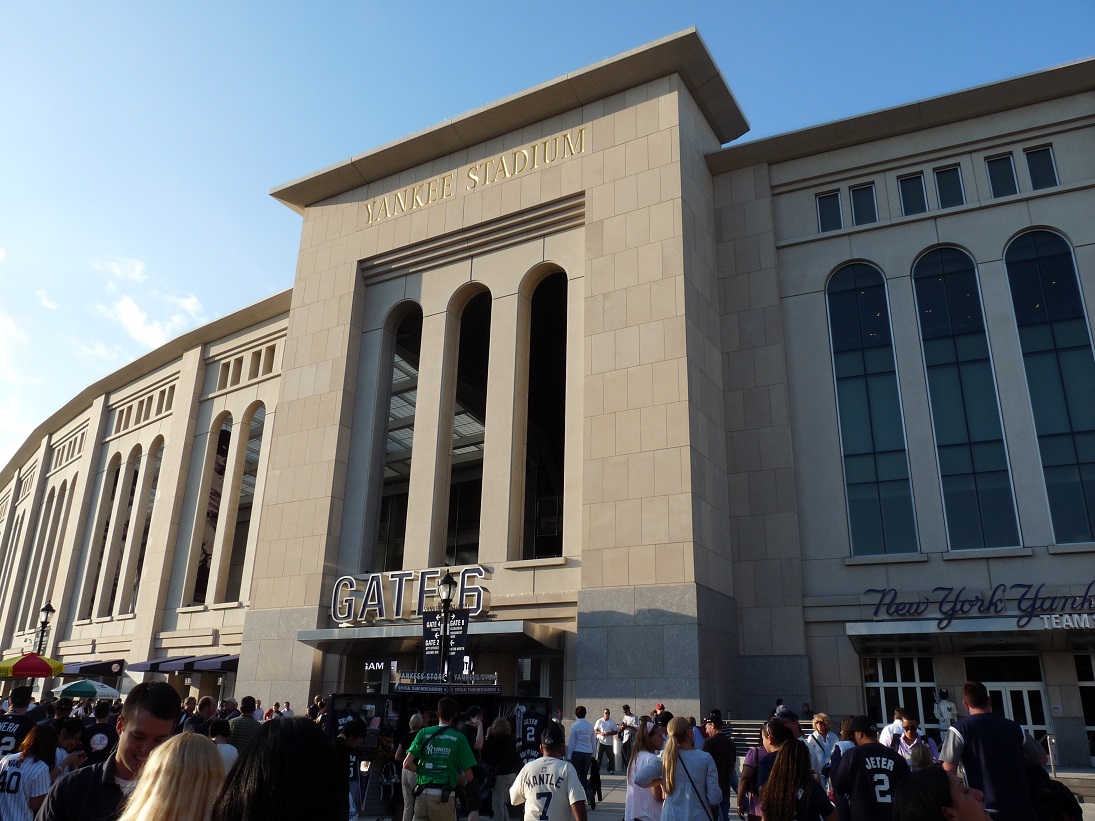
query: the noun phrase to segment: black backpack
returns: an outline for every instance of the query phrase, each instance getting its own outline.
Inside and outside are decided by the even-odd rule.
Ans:
[[[1027,779],[1030,792],[1031,802],[1036,812],[1036,816],[1039,821],[1081,821],[1083,814],[1081,806],[1069,788],[1061,782],[1051,778],[1043,768],[1029,763],[1027,769]]]

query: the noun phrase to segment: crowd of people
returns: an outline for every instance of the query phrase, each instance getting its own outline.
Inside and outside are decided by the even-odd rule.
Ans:
[[[1080,811],[1074,799],[1044,772],[1045,751],[1018,724],[992,712],[987,690],[978,682],[967,682],[962,693],[967,715],[942,730],[940,745],[923,733],[916,711],[898,707],[892,723],[881,728],[868,716],[844,717],[837,732],[826,713],[808,710],[808,728],[782,703],[761,729],[761,744],[740,753],[720,710],[711,710],[703,720],[675,715],[660,703],[649,714],[635,715],[626,704],[617,721],[608,707],[594,723],[580,705],[567,734],[560,716],[521,722],[521,734],[540,743],[522,756],[515,725],[501,715],[488,722],[479,707],[463,709],[449,696],[437,702],[436,724],[428,711],[412,714],[391,758],[393,806],[402,798],[401,821],[456,821],[459,809],[472,821],[485,814],[508,821],[511,806],[521,808],[525,821],[585,821],[602,797],[601,772],[625,776],[624,821],[728,821],[733,807],[741,819],[772,821],[1028,821],[1056,806],[1063,820]],[[256,699],[181,699],[167,682],[146,682],[135,687],[122,702],[31,704],[29,687],[15,687],[0,721],[0,820],[15,821],[276,821],[292,819],[346,820],[361,808],[359,753],[371,727],[356,716],[327,728],[328,711],[318,695],[305,716],[295,717],[288,703],[263,710]]]

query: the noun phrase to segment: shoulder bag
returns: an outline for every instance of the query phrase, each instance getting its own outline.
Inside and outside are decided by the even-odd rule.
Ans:
[[[699,802],[704,809],[706,817],[711,821],[716,821],[715,817],[712,812],[705,795],[698,790],[685,764],[682,756],[678,755],[678,762],[685,773]]]

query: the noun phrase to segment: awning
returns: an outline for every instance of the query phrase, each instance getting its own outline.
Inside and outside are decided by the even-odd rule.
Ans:
[[[98,660],[78,662],[66,662],[62,676],[77,676],[81,677],[94,676],[119,676],[126,668],[126,663],[124,659],[114,659],[110,660]]]
[[[221,654],[197,657],[187,662],[184,669],[199,672],[233,673],[237,671],[239,659],[239,655]]]
[[[1095,630],[1074,625],[1071,618],[1066,622],[1061,615],[1047,622],[1040,617],[1034,618],[1023,627],[1018,626],[1016,616],[957,619],[942,630],[935,620],[903,620],[850,622],[845,624],[845,632],[858,653],[935,653],[962,654],[974,652],[1090,652],[1095,649]]]
[[[422,644],[423,630],[421,622],[402,622],[379,625],[343,627],[302,631],[297,636],[298,641],[326,652],[352,655],[356,652],[383,653],[407,653],[415,651]],[[561,649],[564,631],[559,627],[526,620],[506,621],[474,621],[469,624],[468,637],[468,650],[484,648],[515,653]]]
[[[168,673],[191,672],[217,672],[221,673],[236,672],[238,665],[239,655],[217,653],[198,656],[192,655],[160,658],[129,665],[128,670],[135,672],[159,672]]]
[[[167,657],[153,659],[129,665],[128,670],[132,672],[176,672],[182,669],[180,666],[174,666],[196,657],[192,655]]]

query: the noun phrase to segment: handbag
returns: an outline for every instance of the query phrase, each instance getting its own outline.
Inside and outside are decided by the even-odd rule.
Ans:
[[[712,812],[704,795],[696,787],[686,766],[682,757],[678,756],[678,762],[685,773],[699,802],[704,809],[707,818],[711,821],[716,821],[715,817]]]

